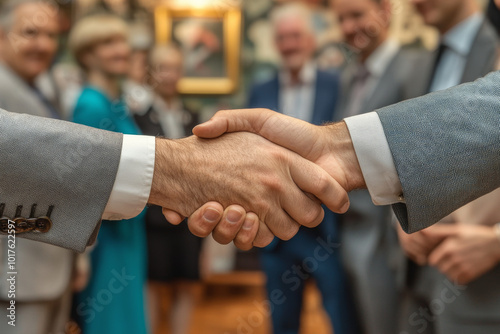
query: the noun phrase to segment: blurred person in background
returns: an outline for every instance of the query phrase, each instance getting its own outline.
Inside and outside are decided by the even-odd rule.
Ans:
[[[179,225],[170,225],[162,214],[162,208],[158,206],[151,206],[147,209],[146,218],[146,226],[148,249],[148,291],[150,319],[153,333],[162,333],[166,331],[175,334],[188,334],[192,314],[195,302],[201,291],[201,287],[199,283],[200,275],[200,255],[202,239],[191,234],[185,221]],[[171,44],[154,47],[150,54],[148,67],[151,78],[151,84],[155,93],[153,103],[144,115],[134,115],[137,123],[145,135],[162,136],[172,139],[178,139],[192,135],[192,129],[199,121],[196,113],[187,109],[180,97],[177,90],[177,85],[183,74],[183,58],[179,49]],[[169,305],[166,313],[164,305],[166,301]],[[165,318],[168,328],[162,328]]]
[[[402,49],[398,42],[389,36],[389,31],[392,12],[390,0],[332,0],[332,9],[337,14],[340,26],[345,42],[355,53],[355,57],[346,65],[341,76],[341,98],[336,115],[336,120],[369,112],[401,101],[409,97],[406,92],[407,86],[411,84],[411,73],[415,67],[413,62],[417,55]],[[396,334],[398,328],[395,319],[399,311],[399,293],[397,275],[397,270],[403,259],[403,254],[399,247],[395,230],[391,225],[391,208],[387,206],[375,206],[368,191],[360,190],[349,194],[351,206],[346,214],[340,216],[343,263],[353,287],[356,303],[364,333],[381,334]]]
[[[146,253],[146,242],[144,222],[144,213],[134,218],[118,222],[114,221],[103,221],[97,239],[96,244],[91,252],[91,275],[88,286],[77,296],[76,313],[80,318],[80,323],[85,334],[100,333],[120,333],[143,334],[147,333],[145,313]],[[128,28],[124,21],[112,15],[100,14],[86,17],[77,22],[70,34],[69,46],[79,64],[86,73],[87,82],[77,102],[73,115],[74,122],[106,130],[133,135],[141,134],[121,95],[120,81],[128,74],[130,50],[128,42]]]
[[[153,101],[154,95],[147,78],[150,76],[148,62],[148,55],[152,43],[148,28],[140,24],[135,24],[131,26],[130,39],[131,50],[130,63],[127,79],[123,83],[123,91],[127,105],[131,113],[142,115],[146,113],[150,107]]]
[[[275,291],[282,291],[284,303],[275,303],[272,316],[274,334],[290,334],[299,332],[305,282],[314,278],[322,297],[322,303],[336,334],[348,333],[353,334],[358,332],[351,297],[340,260],[337,218],[331,211],[325,209],[325,216],[322,224],[315,228],[301,228],[296,236],[287,242],[276,239],[261,252],[261,263],[267,278],[266,287],[270,300],[274,300]],[[278,8],[272,13],[271,20],[274,28],[275,42],[282,59],[281,70],[269,81],[257,84],[251,90],[248,104],[250,108],[266,108],[316,124],[321,124],[332,120],[337,102],[339,81],[337,76],[318,70],[312,59],[315,48],[315,43],[310,14],[307,7],[298,3],[293,3]],[[324,242],[331,246],[326,253],[321,252],[317,254],[318,250]],[[309,259],[314,259],[315,264],[310,264]]]
[[[407,279],[401,329],[408,333],[457,334],[468,333],[500,333],[500,292],[497,285],[500,280],[500,208],[500,190],[497,190],[461,208],[445,218],[439,223],[420,232],[408,235],[399,228],[400,242],[409,258],[405,272]],[[426,24],[436,27],[440,34],[439,47],[419,60],[419,69],[412,79],[412,90],[419,95],[446,89],[459,84],[472,81],[485,75],[496,68],[498,44],[496,31],[485,18],[475,0],[411,0]],[[444,307],[436,307],[436,300],[443,302]]]
[[[37,116],[60,119],[61,115],[56,105],[45,96],[37,85],[37,78],[49,69],[58,48],[59,27],[58,22],[58,8],[49,3],[34,0],[8,1],[0,9],[0,34],[1,52],[0,75],[0,108],[19,113],[28,113]],[[15,300],[16,316],[16,327],[8,325],[7,310],[9,303],[7,267],[8,244],[6,236],[0,236],[0,304],[1,310],[0,333],[34,334],[63,333],[69,319],[71,302],[71,281],[75,255],[72,251],[58,247],[21,238],[16,238],[16,266],[17,276]],[[36,217],[44,215],[50,204],[38,203],[30,207],[19,207],[19,215],[25,217]]]

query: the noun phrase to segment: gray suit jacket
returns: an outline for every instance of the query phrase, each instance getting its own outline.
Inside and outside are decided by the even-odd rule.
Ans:
[[[397,103],[411,97],[410,84],[412,84],[414,75],[417,71],[415,68],[415,61],[423,57],[421,51],[400,49],[394,57],[387,67],[385,72],[380,79],[376,87],[370,96],[361,107],[361,114],[369,112],[387,106]],[[352,226],[355,222],[360,223],[364,221],[370,225],[377,225],[382,226],[375,231],[371,231],[375,240],[381,238],[387,223],[390,218],[390,208],[385,206],[375,207],[367,190],[361,190],[350,193],[351,206],[348,212],[340,217],[345,226]],[[357,67],[357,62],[351,62],[342,73],[341,82],[341,98],[338,108],[338,120],[345,118],[349,101],[349,97]]]
[[[57,123],[47,120],[0,112],[1,139],[0,159],[2,166],[0,173],[0,202],[6,204],[4,215],[13,218],[16,206],[23,205],[22,216],[29,217],[31,204],[37,204],[36,216],[44,216],[49,206],[54,205],[52,217],[54,224],[51,230],[45,234],[18,235],[55,244],[53,245],[17,237],[15,250],[16,254],[17,288],[16,301],[50,300],[60,297],[69,284],[73,267],[74,252],[54,245],[83,250],[94,232],[107,199],[105,195],[114,180],[114,166],[100,166],[100,169],[108,169],[106,174],[98,175],[90,170],[94,147],[88,142],[88,135],[79,139],[70,140],[66,131],[74,128],[65,123]],[[37,116],[50,117],[51,113],[33,90],[20,78],[7,67],[0,65],[0,108],[7,108],[12,112],[33,114]],[[5,236],[0,236],[0,299],[7,298],[7,287],[6,275],[8,247]],[[115,138],[111,143],[119,147],[120,138]],[[94,199],[94,190],[101,193],[98,200]],[[107,174],[107,179],[100,179]],[[96,164],[100,159],[92,161]],[[98,156],[103,157],[101,151]]]
[[[342,255],[345,268],[350,277],[358,307],[363,319],[362,325],[366,333],[397,333],[397,324],[392,317],[387,317],[385,313],[398,314],[398,292],[395,272],[403,257],[397,241],[397,236],[391,224],[391,208],[387,206],[375,206],[368,191],[364,190],[358,190],[350,193],[350,208],[346,214],[339,216],[342,226]],[[411,81],[412,73],[415,69],[415,60],[422,56],[418,52],[400,49],[390,62],[374,90],[361,106],[361,114],[402,101],[407,95],[407,87]],[[353,62],[346,67],[342,73],[340,101],[338,119],[348,116],[348,106],[353,83],[358,66],[358,62]]]
[[[6,205],[4,216],[14,218],[17,205],[23,205],[22,216],[28,217],[32,204],[37,204],[36,217],[45,215],[49,206],[55,205],[51,216],[53,223],[52,228],[46,233],[33,233],[19,234],[16,239],[17,300],[44,300],[58,297],[66,286],[71,272],[72,252],[53,245],[81,251],[95,240],[101,218],[113,185],[120,157],[122,138],[121,134],[110,133],[70,123],[44,118],[51,113],[45,108],[31,88],[6,68],[0,66],[0,107],[6,107],[15,112],[31,114],[44,117],[34,117],[29,115],[10,113],[0,109],[0,160],[2,164],[0,171],[0,202]],[[1,246],[0,293],[2,298],[6,298],[6,281],[4,276],[6,272],[6,237],[0,239]],[[41,241],[52,245],[35,242],[26,239]]]
[[[471,84],[466,84],[382,109],[378,111],[388,140],[403,188],[406,204],[394,204],[393,208],[404,230],[411,233],[429,226],[471,201],[500,187],[500,105],[498,97],[500,92],[500,73],[496,72]],[[466,82],[485,75],[493,69],[497,56],[498,41],[495,33],[488,23],[484,23],[477,35],[467,62],[462,81]],[[432,68],[436,55],[432,54],[419,60],[422,70],[415,73],[412,94],[424,94],[430,85]]]
[[[472,83],[465,84],[381,109],[377,111],[382,123],[403,189],[406,202],[393,205],[394,210],[404,230],[411,233],[431,225],[450,213],[475,199],[492,191],[500,186],[500,72],[497,71]]]

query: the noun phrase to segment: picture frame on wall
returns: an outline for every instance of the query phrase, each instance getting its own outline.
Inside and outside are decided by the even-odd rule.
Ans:
[[[179,46],[183,55],[184,63],[184,76],[179,83],[178,89],[181,94],[232,94],[238,87],[240,71],[241,21],[241,10],[236,8],[182,9],[173,9],[166,7],[157,7],[155,11],[155,32],[157,44],[167,44],[172,42]]]

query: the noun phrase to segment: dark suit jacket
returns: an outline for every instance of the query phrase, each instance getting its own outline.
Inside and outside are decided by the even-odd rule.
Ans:
[[[144,135],[159,136],[165,136],[165,133],[161,126],[157,113],[157,112],[152,105],[144,115],[134,115],[134,119]],[[192,130],[198,123],[198,114],[188,109],[183,103],[182,107],[184,111],[183,123],[184,129],[186,136],[192,136]]]
[[[318,70],[316,74],[315,92],[312,123],[319,125],[333,120],[336,105],[338,102],[339,77],[337,75]],[[266,82],[255,85],[252,89],[250,94],[248,108],[267,108],[276,111],[280,111],[280,84],[278,74],[275,77]],[[322,223],[318,227],[311,229],[305,228],[301,228],[298,237],[303,233],[313,233],[319,235],[332,235],[335,239],[337,235],[336,220],[336,216],[329,210],[325,208],[325,217]],[[276,237],[273,243],[267,249],[274,249],[279,242]]]

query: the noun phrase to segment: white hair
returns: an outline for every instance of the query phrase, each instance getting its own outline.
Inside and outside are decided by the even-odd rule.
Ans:
[[[273,10],[270,16],[270,20],[272,24],[274,30],[276,30],[277,25],[282,21],[286,19],[301,20],[304,24],[305,29],[310,33],[314,33],[313,22],[312,14],[309,8],[304,4],[300,2],[291,2],[284,5],[280,6]]]
[[[59,7],[55,1],[43,0],[7,0],[1,5],[0,10],[0,28],[5,30],[9,30],[12,26],[14,22],[14,16],[13,18],[14,13],[19,6],[27,4],[44,4],[52,8],[57,11]]]

